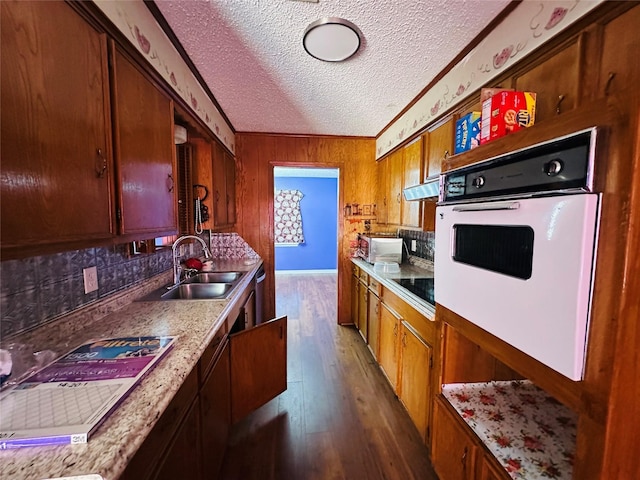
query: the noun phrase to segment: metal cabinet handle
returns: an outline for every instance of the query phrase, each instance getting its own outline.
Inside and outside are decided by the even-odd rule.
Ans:
[[[399,192],[397,195],[397,203],[401,203],[401,195]]]
[[[461,459],[461,464],[462,464],[464,469],[466,470],[466,459],[468,452],[468,447],[465,447]]]
[[[393,335],[396,336],[397,336],[398,332],[398,324],[396,324],[398,323],[394,324]]]
[[[558,96],[558,100],[556,104],[556,114],[560,114],[561,112],[561,103],[565,100],[566,96],[563,94],[562,94]]]
[[[168,174],[167,181],[167,188],[169,193],[173,192],[175,183],[173,178],[172,174]]]
[[[407,336],[406,332],[404,333],[403,334],[402,339],[402,343],[403,347],[406,347],[407,345]]]
[[[450,155],[450,154],[449,150],[445,150],[443,159],[447,159]]]
[[[98,149],[96,150],[97,154],[98,162],[96,162],[96,173],[98,178],[104,178],[107,168],[107,160],[105,156],[100,148],[96,148]]]

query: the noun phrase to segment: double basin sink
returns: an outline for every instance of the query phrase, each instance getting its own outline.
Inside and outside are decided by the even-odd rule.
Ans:
[[[144,301],[157,300],[217,300],[226,299],[237,284],[244,272],[231,271],[229,272],[205,272],[199,273],[187,278],[180,283],[172,287],[168,290],[164,287],[140,299]]]

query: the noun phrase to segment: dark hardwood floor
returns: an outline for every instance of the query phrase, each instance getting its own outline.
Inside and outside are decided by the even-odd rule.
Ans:
[[[277,315],[288,315],[288,390],[237,424],[233,427],[221,475],[222,479],[368,479],[437,479],[430,464],[426,447],[422,443],[418,433],[372,357],[359,334],[354,328],[338,326],[336,322],[336,274],[287,274],[276,274]]]

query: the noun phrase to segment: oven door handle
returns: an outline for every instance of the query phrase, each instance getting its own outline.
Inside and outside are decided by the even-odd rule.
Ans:
[[[484,211],[507,210],[516,210],[520,208],[520,202],[514,201],[516,202],[501,202],[478,204],[473,204],[463,205],[457,206],[453,208],[453,212],[467,212]]]

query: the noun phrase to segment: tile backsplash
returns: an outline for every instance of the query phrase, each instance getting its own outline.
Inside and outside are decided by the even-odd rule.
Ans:
[[[130,255],[128,243],[111,247],[98,247],[14,260],[3,261],[0,265],[0,337],[4,338],[33,328],[128,287],[146,280],[171,268],[172,263],[170,247],[153,253]],[[88,294],[84,293],[83,269],[96,265],[98,274],[98,290]]]
[[[404,243],[403,254],[403,261],[406,261],[408,255],[421,258],[431,263],[434,261],[435,243],[435,232],[419,231],[400,229],[398,232],[398,236],[402,238]],[[412,240],[416,240],[416,250],[414,253],[411,249]]]
[[[110,247],[98,247],[0,262],[0,340],[31,329],[139,283],[172,268],[172,251],[169,246],[152,253],[141,253],[133,255],[129,253],[129,243]],[[243,258],[258,258],[258,254],[236,233],[213,233],[206,231],[201,236],[210,247],[214,258],[234,259]],[[96,266],[98,274],[98,291],[84,294],[83,268]],[[178,254],[180,259],[203,256],[201,246],[196,242],[186,242],[180,246]]]

